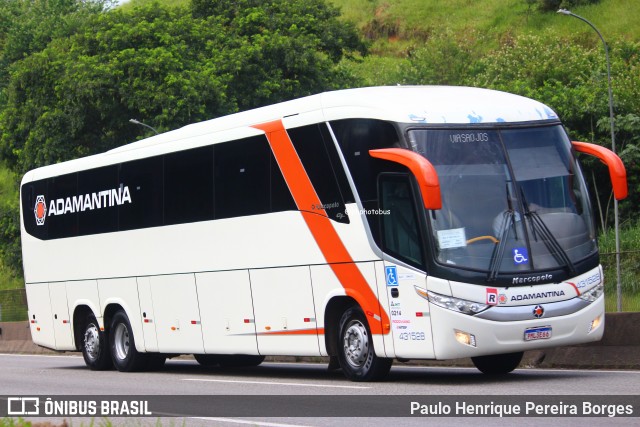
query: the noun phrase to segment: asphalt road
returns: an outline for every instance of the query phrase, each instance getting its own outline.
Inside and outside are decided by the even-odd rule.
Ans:
[[[0,396],[50,396],[71,395],[89,400],[91,395],[110,396],[195,396],[186,404],[183,398],[172,398],[172,410],[154,412],[151,418],[110,418],[110,422],[117,425],[156,425],[159,416],[174,414],[181,418],[161,418],[160,425],[217,426],[252,425],[272,427],[366,425],[378,426],[469,425],[536,425],[549,422],[562,425],[584,425],[585,418],[565,417],[543,418],[499,418],[495,417],[433,418],[415,417],[393,418],[368,417],[361,408],[365,399],[375,412],[384,404],[393,411],[397,398],[406,412],[411,399],[429,405],[440,402],[451,407],[461,401],[472,402],[476,399],[496,401],[494,406],[522,405],[531,397],[535,400],[559,394],[566,404],[578,400],[591,400],[593,396],[632,395],[637,397],[620,403],[633,405],[634,418],[588,418],[590,426],[600,425],[640,425],[640,371],[602,371],[519,369],[504,377],[494,378],[486,376],[471,368],[443,368],[406,366],[396,363],[386,381],[377,383],[356,383],[346,380],[339,371],[328,372],[325,365],[307,364],[266,363],[256,368],[226,370],[202,367],[192,360],[169,360],[163,371],[150,373],[92,372],[86,368],[80,356],[0,355]],[[259,417],[247,410],[247,417],[240,413],[227,414],[236,404],[255,409],[265,405],[277,406],[292,401],[294,417],[288,410],[281,416]],[[222,416],[198,415],[198,409],[216,403],[225,405]],[[331,405],[340,403],[342,408],[340,415],[352,408],[357,418],[332,417]],[[92,418],[75,418],[71,420],[73,426],[92,424]],[[304,405],[309,405],[309,415],[300,417],[300,410],[306,415]],[[270,400],[264,401],[243,396],[259,396]],[[53,423],[61,422],[62,418],[50,418]],[[558,398],[550,397],[551,403],[558,403]]]

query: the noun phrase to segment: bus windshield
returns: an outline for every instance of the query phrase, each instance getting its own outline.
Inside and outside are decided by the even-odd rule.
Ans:
[[[570,143],[561,125],[550,126],[470,129],[432,129],[426,128],[409,130],[411,148],[426,158],[435,166],[440,181],[442,198],[442,209],[430,212],[429,218],[438,263],[452,267],[486,271],[489,282],[500,273],[519,273],[537,270],[564,268],[575,273],[574,264],[595,253],[597,248],[584,180],[571,153]]]

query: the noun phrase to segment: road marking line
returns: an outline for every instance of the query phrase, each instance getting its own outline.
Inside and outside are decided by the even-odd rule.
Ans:
[[[311,426],[301,425],[287,424],[277,423],[263,422],[251,420],[244,420],[228,418],[221,418],[199,417],[190,417],[190,419],[195,419],[209,421],[215,421],[232,423],[241,424],[248,424],[257,426],[270,427],[309,427]]]
[[[334,385],[324,385],[314,384],[294,383],[271,382],[253,381],[227,380],[207,379],[187,379],[181,379],[185,381],[214,382],[225,383],[252,384],[270,385],[289,386],[313,387],[330,388],[336,388],[359,389],[368,389],[372,387],[364,386],[356,386]]]
[[[75,358],[82,359],[82,356],[76,355],[66,355],[44,354],[29,354],[7,353],[0,353],[0,357],[8,356],[13,357],[37,357],[60,358]]]

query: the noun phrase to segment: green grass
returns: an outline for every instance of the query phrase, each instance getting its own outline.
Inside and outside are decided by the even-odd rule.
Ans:
[[[395,56],[405,50],[407,44],[418,44],[425,41],[431,34],[448,30],[461,39],[475,33],[487,35],[486,50],[493,49],[505,40],[522,33],[550,33],[562,38],[578,39],[593,44],[600,43],[598,37],[588,25],[574,18],[551,12],[544,13],[527,6],[526,0],[450,0],[445,2],[437,0],[329,0],[341,9],[344,19],[353,22],[373,42],[373,53]],[[571,10],[592,22],[602,33],[605,39],[618,38],[636,40],[640,39],[640,20],[636,19],[640,12],[640,3],[626,0],[602,0],[599,4],[577,7]]]

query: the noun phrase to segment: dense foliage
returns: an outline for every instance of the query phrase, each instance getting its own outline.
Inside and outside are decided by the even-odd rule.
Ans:
[[[335,67],[342,56],[356,50],[363,53],[364,47],[353,28],[337,20],[337,12],[320,1],[273,1],[268,8],[231,1],[198,1],[190,8],[168,8],[157,2],[125,10],[118,9],[95,14],[79,25],[72,35],[54,38],[45,47],[11,63],[5,94],[6,104],[0,115],[2,155],[11,166],[20,171],[106,150],[133,140],[142,131],[128,123],[129,118],[138,118],[158,129],[163,130],[237,111],[330,89],[348,86],[352,81]],[[231,11],[238,7],[235,13],[217,14],[216,9]]]
[[[108,10],[102,4],[70,0],[0,0],[0,13],[14,20],[0,29],[3,82],[0,98],[0,152],[3,162],[19,174],[36,167],[96,153],[130,142],[142,136],[147,129],[129,123],[129,119],[136,118],[162,131],[237,111],[327,90],[353,86],[355,81],[337,65],[344,56],[365,54],[365,47],[353,26],[338,20],[338,12],[321,0],[273,0],[264,8],[256,1],[213,0],[193,2],[190,7],[169,7],[159,3]],[[0,240],[5,262],[20,271],[17,202],[0,206]],[[38,24],[38,18],[48,16]]]
[[[602,45],[586,46],[547,37],[524,35],[517,38],[507,45],[479,61],[469,82],[475,85],[508,91],[536,99],[552,107],[561,117],[573,139],[596,143],[611,148],[608,87],[605,56]],[[640,181],[637,176],[637,163],[632,162],[637,152],[637,121],[640,117],[640,43],[618,41],[610,45],[612,84],[614,96],[614,110],[617,117],[616,148],[628,168],[630,197],[621,204],[621,216],[626,219],[636,216],[640,193]],[[605,204],[612,192],[606,169],[598,162],[591,158],[583,157],[593,191],[600,190],[598,197]]]

